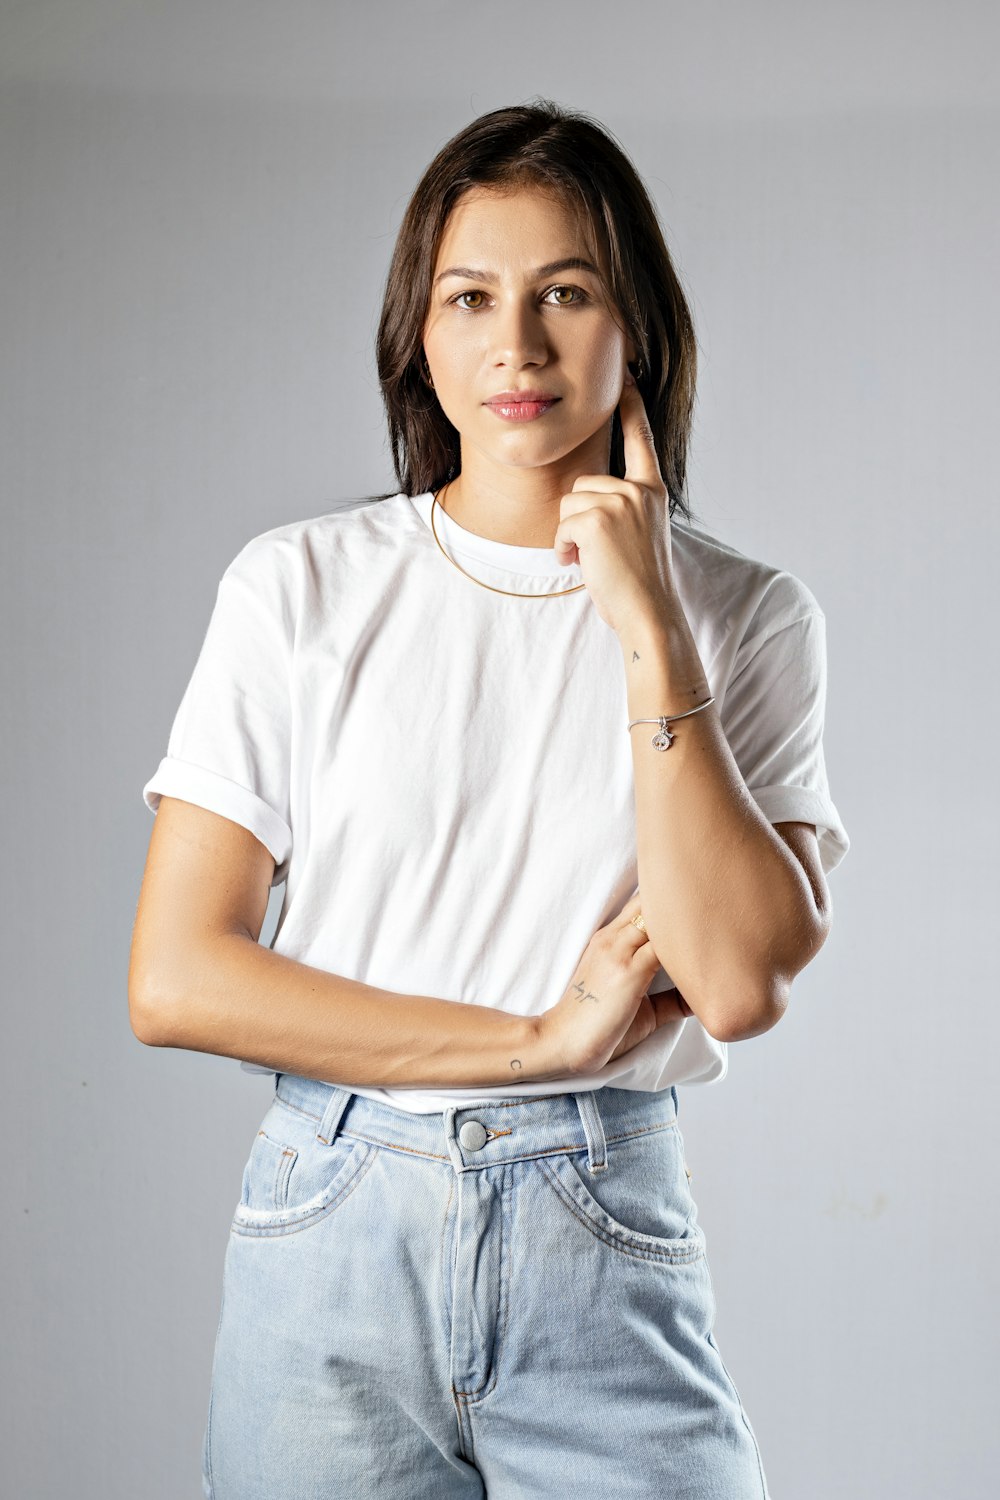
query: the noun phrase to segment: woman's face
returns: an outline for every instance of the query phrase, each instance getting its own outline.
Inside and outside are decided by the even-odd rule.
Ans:
[[[506,193],[476,188],[463,195],[448,218],[435,263],[430,306],[423,330],[423,345],[438,401],[461,437],[464,468],[470,444],[488,461],[526,469],[559,462],[589,443],[589,467],[606,469],[612,417],[621,397],[627,360],[635,358],[635,347],[615,321],[597,269],[558,264],[576,258],[593,260],[573,216],[558,198],[535,188]],[[522,404],[506,417],[487,402],[508,392],[541,392],[558,399],[538,416]]]

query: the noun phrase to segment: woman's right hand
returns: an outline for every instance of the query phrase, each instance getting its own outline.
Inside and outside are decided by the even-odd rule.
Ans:
[[[631,920],[642,910],[638,890],[611,921],[592,935],[564,996],[539,1017],[541,1032],[574,1073],[591,1074],[637,1045],[663,1024],[690,1016],[692,1012],[677,989],[649,996],[646,989],[661,965],[646,933]]]

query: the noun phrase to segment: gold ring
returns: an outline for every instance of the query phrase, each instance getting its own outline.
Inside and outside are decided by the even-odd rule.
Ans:
[[[645,933],[647,931],[645,924],[643,916],[642,916],[641,912],[631,919],[632,923]]]

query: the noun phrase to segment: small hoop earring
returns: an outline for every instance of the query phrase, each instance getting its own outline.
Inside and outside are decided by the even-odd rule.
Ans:
[[[637,381],[642,378],[645,372],[644,364],[640,353],[634,362],[635,366],[635,377]]]

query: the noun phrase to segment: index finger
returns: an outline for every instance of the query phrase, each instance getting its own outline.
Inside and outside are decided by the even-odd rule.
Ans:
[[[625,477],[649,486],[661,486],[663,482],[655,447],[652,430],[638,384],[633,382],[624,384],[619,406],[624,445]]]

